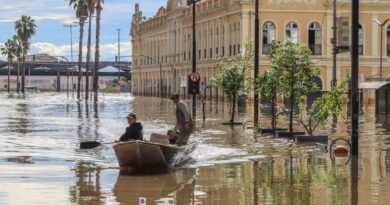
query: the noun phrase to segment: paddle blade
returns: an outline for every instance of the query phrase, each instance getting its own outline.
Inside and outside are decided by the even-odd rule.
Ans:
[[[91,149],[97,147],[101,145],[101,143],[96,141],[84,141],[86,142],[81,142],[80,145],[80,149]]]

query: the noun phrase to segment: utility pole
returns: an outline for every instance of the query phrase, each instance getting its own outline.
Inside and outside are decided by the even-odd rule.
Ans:
[[[359,0],[352,0],[352,50],[351,55],[352,53],[351,62],[351,79],[352,83],[351,90],[351,98],[352,124],[351,126],[352,132],[351,138],[352,142],[352,156],[358,157],[358,145],[359,147],[358,139],[359,135],[358,135],[359,103],[358,80],[359,71],[359,67],[358,44],[358,36],[359,14]]]
[[[118,83],[119,85],[120,75],[120,66],[121,68],[120,61],[120,30],[122,29],[117,29],[118,33],[118,58],[117,56],[118,62]]]
[[[257,78],[258,80],[259,66],[259,19],[258,15],[259,11],[259,0],[255,0],[255,27],[254,25],[255,30],[255,34],[254,45],[255,43],[254,50],[254,81],[256,82]],[[256,130],[259,124],[258,119],[259,112],[258,114],[259,107],[258,109],[259,99],[258,92],[254,91],[254,127]]]
[[[337,53],[337,20],[336,5],[336,1],[338,0],[333,0],[333,36],[332,40],[333,48],[333,73],[332,86],[334,86],[337,84],[336,69],[337,63],[336,65]]]
[[[352,7],[351,11],[352,15],[352,36],[351,69],[351,104],[351,110],[352,114],[351,119],[351,163],[350,167],[351,179],[350,185],[351,193],[350,192],[351,200],[351,205],[358,205],[358,189],[359,179],[358,175],[359,153],[359,128],[358,124],[359,116],[359,98],[358,85],[359,65],[358,42],[359,10],[359,0],[352,0]]]
[[[196,2],[199,0],[191,0],[192,4],[192,9],[193,7],[192,14],[192,22],[193,26],[192,31],[192,46],[193,44],[192,53],[192,72],[195,73],[196,71]],[[196,94],[192,94],[192,106],[193,104],[192,111],[192,115],[195,122],[196,116]]]
[[[73,48],[72,33],[72,28],[74,27],[78,27],[78,25],[70,24],[68,25],[62,25],[65,27],[69,27],[70,31],[70,40],[71,56],[71,65],[70,63],[71,67],[72,79],[71,78],[72,86],[72,97],[74,97],[74,89],[73,74]]]

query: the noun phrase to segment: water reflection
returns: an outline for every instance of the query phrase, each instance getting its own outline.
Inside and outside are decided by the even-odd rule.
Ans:
[[[75,185],[71,186],[69,190],[70,198],[70,202],[78,204],[103,204],[103,200],[100,182],[100,175],[101,171],[100,168],[93,163],[89,162],[79,162],[75,167],[75,173],[76,181]]]
[[[328,153],[321,152],[312,145],[298,145],[289,140],[265,136],[254,138],[251,131],[243,131],[241,126],[235,127],[220,125],[229,118],[229,105],[223,101],[206,103],[206,122],[201,122],[201,108],[199,103],[198,110],[198,128],[191,140],[202,142],[192,155],[196,162],[167,175],[137,176],[120,176],[118,166],[112,148],[108,145],[89,150],[81,150],[78,145],[82,141],[93,140],[103,142],[112,142],[122,133],[127,125],[124,117],[130,112],[135,111],[144,127],[145,137],[153,132],[164,133],[173,127],[175,106],[169,99],[134,97],[127,95],[114,94],[101,97],[98,105],[67,99],[65,95],[54,93],[41,93],[31,96],[10,98],[0,94],[0,181],[0,204],[27,204],[22,198],[29,198],[28,204],[56,204],[139,204],[141,198],[146,198],[146,204],[225,204],[229,205],[246,204],[351,204],[387,204],[390,198],[387,194],[390,187],[390,117],[373,115],[368,106],[366,113],[360,117],[360,155],[354,169],[351,164],[344,166],[344,161],[331,162]],[[332,139],[338,137],[349,139],[348,124],[339,118],[337,123],[330,122],[317,130],[320,133],[328,133]],[[251,112],[252,108],[246,105],[240,109],[239,121],[252,120]],[[261,125],[269,125],[270,117],[261,115],[260,120]],[[288,121],[282,117],[280,121],[280,127],[286,127]]]
[[[193,182],[195,179],[196,173],[195,169],[187,168],[189,169],[181,169],[171,173],[160,175],[139,176],[123,175],[118,175],[115,185],[113,189],[113,193],[117,201],[121,204],[159,204],[162,202],[169,204],[175,203],[176,204],[191,204],[191,200],[194,190]]]

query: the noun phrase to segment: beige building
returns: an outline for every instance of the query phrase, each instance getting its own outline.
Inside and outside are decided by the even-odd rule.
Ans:
[[[161,77],[163,94],[174,92],[186,95],[186,77],[192,70],[192,7],[186,6],[186,0],[168,0],[166,7],[161,7],[152,18],[144,18],[138,3],[133,16],[131,29],[133,60],[132,74],[133,80],[133,93],[140,95],[158,95]],[[273,40],[281,41],[290,40],[297,43],[308,45],[313,54],[313,59],[319,61],[322,69],[319,77],[322,82],[322,90],[328,90],[332,79],[333,61],[332,55],[333,49],[331,42],[333,35],[333,7],[332,0],[260,0],[259,16],[260,22],[260,72],[264,71],[269,65],[266,55],[267,51],[267,45]],[[207,85],[212,77],[219,73],[217,63],[230,58],[238,58],[244,44],[254,39],[254,17],[255,4],[254,0],[202,0],[196,4],[196,45],[197,71],[201,76],[201,81]],[[361,79],[379,78],[380,64],[380,53],[383,57],[383,76],[390,77],[390,64],[386,56],[390,56],[390,20],[385,23],[382,27],[378,25],[390,18],[390,0],[360,0],[360,14],[359,47],[360,57],[359,70]],[[338,44],[348,45],[350,40],[351,0],[337,0],[337,16],[339,20]],[[337,54],[337,79],[343,79],[349,75],[351,61],[349,52]],[[208,95],[215,97],[222,92],[214,88],[207,91]],[[384,40],[380,41],[381,27]],[[382,52],[379,50],[382,43]]]

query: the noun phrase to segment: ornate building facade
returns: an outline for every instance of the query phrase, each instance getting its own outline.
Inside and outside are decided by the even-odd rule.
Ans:
[[[168,0],[166,7],[161,7],[153,17],[147,19],[143,17],[138,3],[133,16],[130,35],[132,40],[132,71],[133,93],[137,95],[159,95],[162,89],[162,94],[176,92],[182,95],[186,95],[186,76],[192,72],[192,7],[186,5],[186,0]],[[313,57],[321,66],[321,73],[319,77],[323,91],[329,89],[333,74],[333,45],[331,41],[333,34],[333,0],[260,0],[259,14],[260,24],[260,73],[269,67],[269,62],[267,58],[267,45],[273,40],[284,42],[288,40],[301,44],[306,44],[312,51]],[[254,0],[202,0],[196,4],[196,45],[197,71],[201,76],[201,85],[208,85],[212,77],[219,73],[218,62],[239,57],[246,42],[253,42],[254,36],[254,17],[255,4]],[[383,77],[390,77],[390,64],[386,56],[390,56],[390,20],[390,0],[360,0],[359,46],[360,60],[359,65],[360,77],[365,79],[378,78],[380,69],[380,56],[383,55],[382,68]],[[351,15],[351,0],[337,0],[338,34],[338,43],[349,42]],[[350,52],[337,53],[336,79],[344,79],[350,74]],[[208,96],[215,97],[222,94],[218,89],[212,88],[207,91]]]

